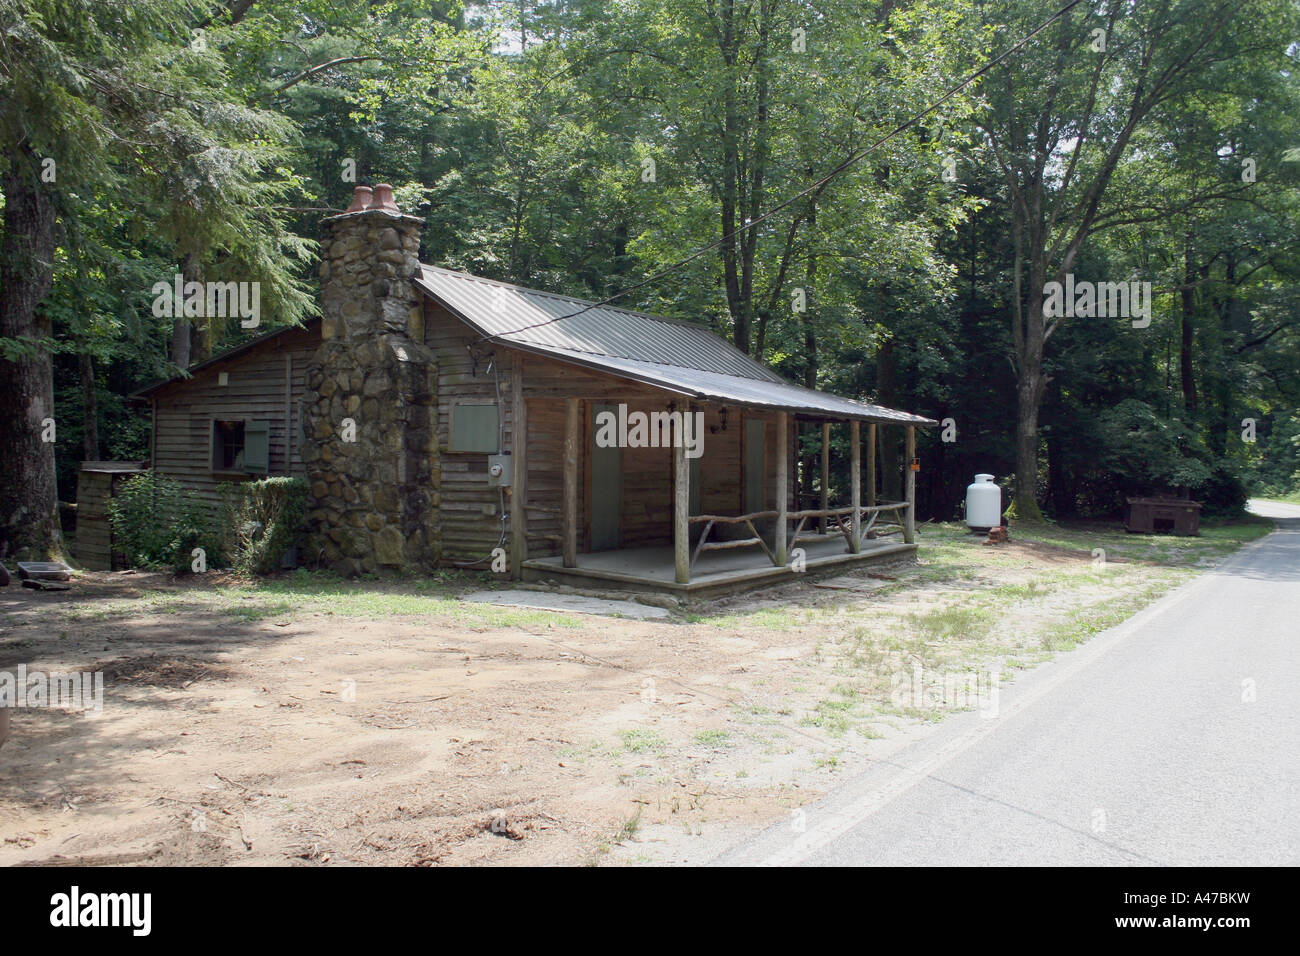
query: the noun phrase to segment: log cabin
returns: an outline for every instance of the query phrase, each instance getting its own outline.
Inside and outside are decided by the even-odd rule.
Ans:
[[[321,317],[302,326],[272,331],[137,394],[153,412],[151,466],[215,504],[217,483],[275,474],[301,475],[311,490],[301,561],[349,575],[392,569],[490,568],[518,579],[670,593],[686,599],[790,580],[790,572],[826,570],[915,552],[915,429],[937,424],[922,416],[796,386],[700,325],[476,277],[418,262],[421,219],[398,211],[386,186],[358,187],[348,211],[322,220]],[[877,429],[900,428],[906,435],[905,499],[877,501]],[[801,429],[813,429],[821,441],[820,498],[802,509],[795,491],[796,444]],[[833,428],[848,428],[851,482],[845,500],[829,500],[829,447]]]

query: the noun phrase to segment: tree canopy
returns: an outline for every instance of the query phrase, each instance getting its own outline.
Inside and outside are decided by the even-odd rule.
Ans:
[[[1135,490],[1184,489],[1221,511],[1240,507],[1248,492],[1300,492],[1300,81],[1300,8],[1294,0],[1098,0],[1070,3],[903,0],[517,0],[462,5],[454,0],[0,0],[0,430],[0,544],[10,552],[59,552],[57,501],[72,499],[80,459],[144,457],[148,427],[126,397],[143,385],[267,329],[301,322],[315,312],[317,221],[344,208],[355,182],[392,181],[402,207],[426,218],[422,260],[549,290],[619,303],[708,325],[797,382],[950,420],[955,428],[922,437],[921,513],[951,518],[973,473],[986,470],[1013,480],[1019,516],[1113,514]],[[259,283],[263,317],[258,329],[154,314],[152,287],[175,276]],[[1150,291],[1149,315],[1054,314],[1044,303],[1051,282]],[[897,481],[902,449],[882,446],[884,481]]]

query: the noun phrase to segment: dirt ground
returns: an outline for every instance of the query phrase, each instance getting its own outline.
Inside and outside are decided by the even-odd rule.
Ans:
[[[698,863],[753,829],[772,823],[922,732],[941,714],[890,707],[888,676],[943,644],[969,648],[958,664],[1033,650],[1023,628],[995,648],[980,600],[1009,585],[1026,586],[1048,623],[1149,583],[1117,569],[1115,581],[1096,580],[1089,550],[1016,541],[996,553],[956,539],[944,545],[958,570],[922,564],[857,574],[859,590],[819,588],[806,583],[661,622],[531,611],[510,619],[472,609],[361,616],[325,601],[285,601],[227,591],[219,577],[177,580],[165,575],[83,574],[69,593],[0,590],[0,670],[103,671],[106,697],[100,714],[29,708],[12,710],[12,736],[0,751],[0,864],[398,865]],[[1034,582],[1061,573],[1094,577],[1036,592]],[[374,582],[340,587],[401,588]]]

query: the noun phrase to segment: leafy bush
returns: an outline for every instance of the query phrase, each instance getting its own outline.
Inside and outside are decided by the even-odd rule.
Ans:
[[[224,483],[217,486],[223,502],[222,525],[223,549],[237,570],[247,573],[268,574],[279,569],[285,555],[294,544],[307,509],[308,485],[302,478],[272,477],[245,483]]]
[[[1194,494],[1211,480],[1212,472],[1205,459],[1209,457],[1192,429],[1178,419],[1161,417],[1149,405],[1128,398],[1101,415],[1099,425],[1103,462],[1116,479],[1121,495],[1149,494],[1184,489]]]
[[[214,560],[214,534],[209,511],[202,502],[173,479],[146,471],[121,483],[107,507],[114,534],[114,544],[134,567],[169,570],[180,572],[191,569],[193,548],[202,547],[209,553],[208,560]]]
[[[1283,414],[1262,416],[1257,441],[1246,447],[1251,459],[1245,475],[1247,484],[1253,492],[1262,497],[1288,498],[1300,495],[1300,411],[1287,416]]]
[[[1197,498],[1204,504],[1203,517],[1237,517],[1245,513],[1245,508],[1249,495],[1245,484],[1228,461],[1220,461],[1213,466],[1210,478],[1198,489]]]

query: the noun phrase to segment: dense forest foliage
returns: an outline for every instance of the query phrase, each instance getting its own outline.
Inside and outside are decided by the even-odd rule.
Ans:
[[[149,442],[147,409],[129,400],[134,390],[272,327],[300,322],[314,313],[317,221],[347,205],[354,183],[393,182],[400,207],[427,218],[421,260],[540,288],[616,303],[707,324],[796,382],[945,420],[921,436],[920,515],[953,518],[976,471],[1005,477],[1019,517],[1113,515],[1131,492],[1185,491],[1221,513],[1241,507],[1247,493],[1296,494],[1300,488],[1300,13],[1296,0],[942,0],[565,0],[459,4],[452,0],[0,0],[0,432],[0,530],[7,545],[57,551],[56,498],[72,500],[79,460],[144,458]],[[260,282],[263,320],[256,330],[154,315],[152,287],[175,276]],[[1133,293],[1125,312],[1050,302],[1052,283]],[[902,449],[885,447],[882,474],[896,484]]]

